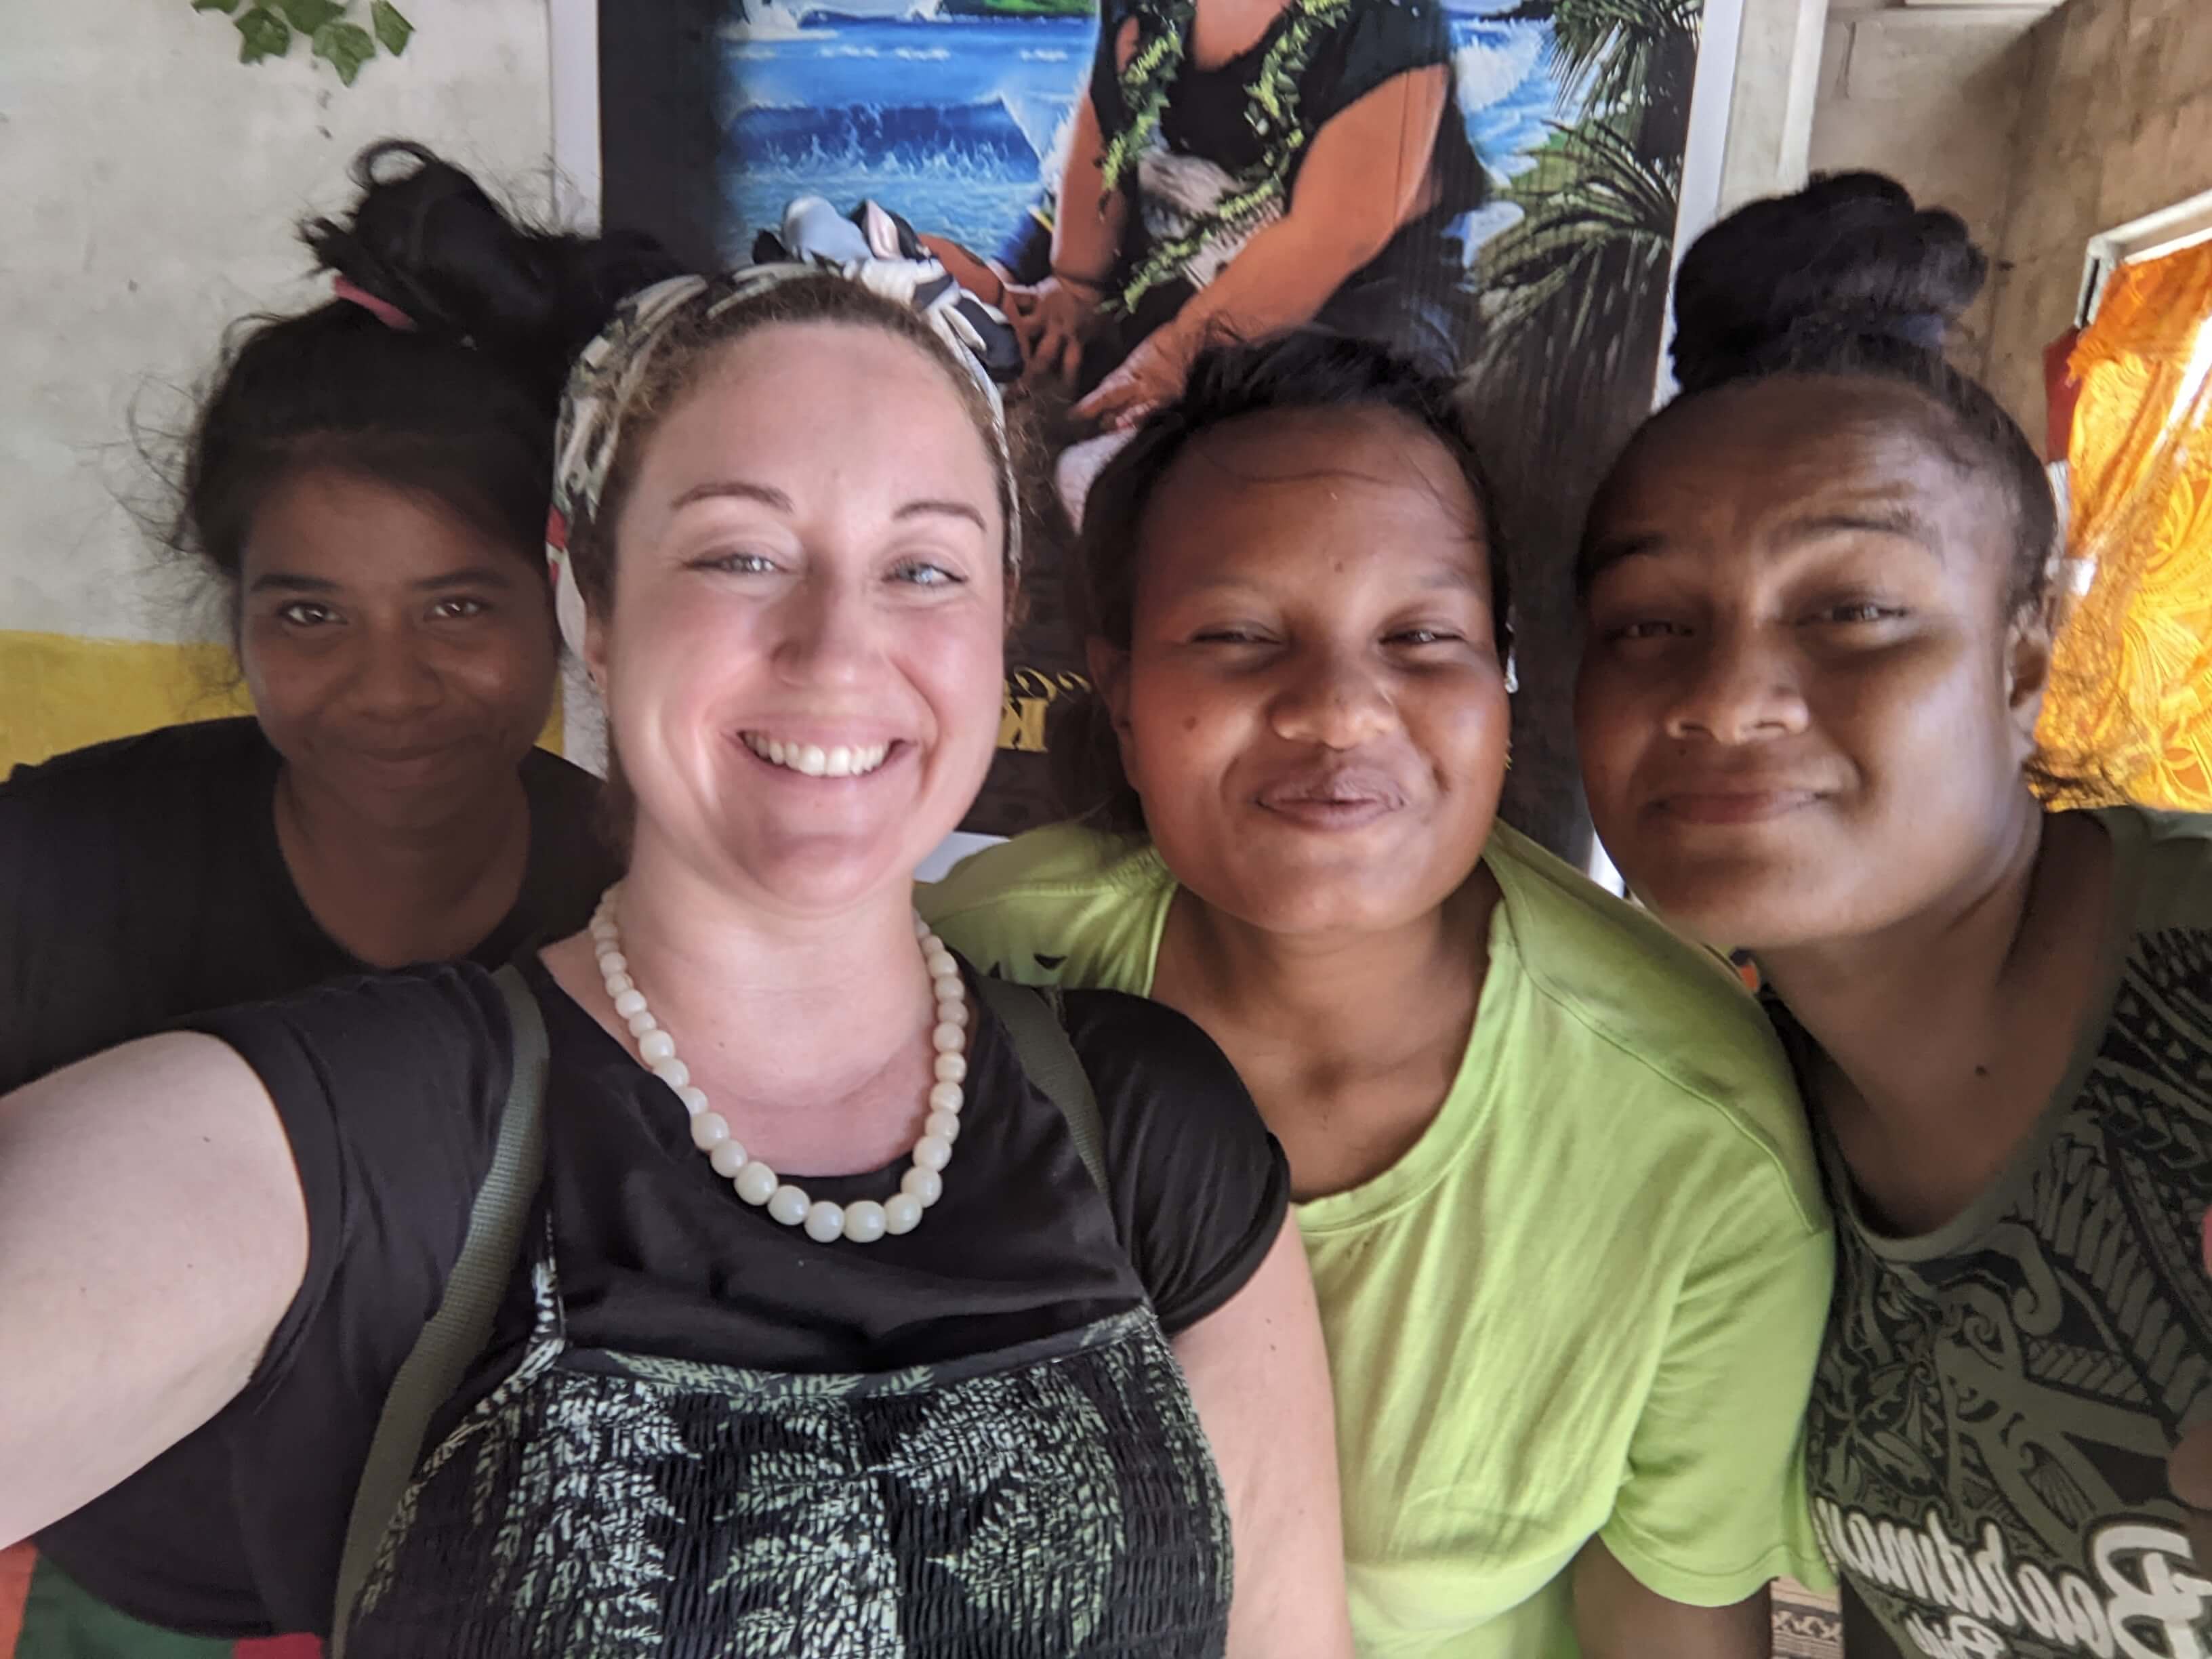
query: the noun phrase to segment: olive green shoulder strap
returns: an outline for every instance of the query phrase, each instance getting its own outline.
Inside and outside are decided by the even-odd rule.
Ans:
[[[1066,1122],[1085,1169],[1101,1194],[1111,1198],[1110,1182],[1103,1154],[1102,1123],[1095,1092],[1065,1030],[1063,1006],[1057,988],[1027,988],[984,975],[978,981],[984,999],[1012,1037],[1018,1060],[1030,1080],[1052,1101]]]
[[[543,1106],[548,1067],[548,1041],[539,1006],[519,970],[510,964],[494,975],[507,1006],[512,1036],[512,1073],[492,1164],[474,1200],[465,1239],[437,1307],[390,1386],[355,1498],[339,1566],[327,1659],[344,1659],[353,1608],[421,1456],[423,1436],[434,1414],[455,1392],[489,1338],[493,1320],[521,1255],[523,1237],[540,1181],[543,1162]]]

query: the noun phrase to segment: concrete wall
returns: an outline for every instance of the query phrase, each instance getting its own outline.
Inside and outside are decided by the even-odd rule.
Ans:
[[[1815,112],[1815,93],[1821,76],[1827,0],[1744,0],[1729,107],[1717,217],[1749,201],[1798,189],[1805,181]]]
[[[1833,0],[1828,16],[1808,159],[1816,171],[1868,166],[1899,177],[1922,198],[1960,211],[1995,259],[1992,283],[1967,319],[1955,356],[1962,367],[1984,378],[2039,443],[2045,429],[2042,351],[2073,322],[2087,242],[2100,234],[2212,187],[2212,0],[2070,0],[2058,7],[1992,0]]]
[[[1932,9],[1881,0],[1838,0],[1829,10],[1810,149],[1810,166],[1820,172],[1867,167],[1898,177],[1922,200],[1958,211],[1992,253],[2000,246],[2010,208],[2015,174],[2014,147],[2027,80],[2027,40],[2032,27],[2051,13],[2046,5],[1982,5]],[[1953,356],[1970,373],[1987,372],[1995,284],[1964,320]]]
[[[2028,36],[2014,163],[2014,187],[2005,217],[1987,369],[1992,387],[2039,441],[2045,403],[2041,352],[2073,322],[2087,242],[2094,235],[2212,188],[2212,0],[2070,0]]]
[[[366,141],[396,134],[427,140],[535,210],[549,199],[550,134],[547,23],[544,0],[413,0],[404,8],[418,28],[404,57],[374,60],[348,89],[297,44],[289,60],[241,66],[229,20],[179,0],[74,0],[11,9],[0,65],[0,774],[14,761],[173,718],[205,679],[179,644],[208,631],[205,608],[181,603],[176,582],[153,578],[145,541],[125,502],[160,498],[131,442],[131,412],[173,426],[231,318],[260,308],[299,308],[317,297],[289,227],[306,210],[343,202],[347,160]]]

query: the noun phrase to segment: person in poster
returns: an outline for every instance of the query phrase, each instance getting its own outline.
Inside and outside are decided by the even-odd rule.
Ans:
[[[1055,191],[1004,255],[1003,303],[1024,338],[1031,380],[1059,380],[1079,394],[1077,417],[1120,428],[1179,392],[1195,351],[1218,332],[1256,336],[1310,321],[1384,342],[1444,373],[1464,361],[1470,318],[1462,222],[1488,194],[1455,93],[1449,22],[1437,0],[1104,0],[1087,88],[1079,96]]]

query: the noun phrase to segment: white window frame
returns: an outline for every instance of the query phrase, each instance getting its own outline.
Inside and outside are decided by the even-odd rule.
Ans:
[[[2092,237],[2086,250],[2084,273],[2076,306],[2075,325],[2085,327],[2094,319],[2111,275],[2124,265],[2164,256],[2212,238],[2212,190]]]

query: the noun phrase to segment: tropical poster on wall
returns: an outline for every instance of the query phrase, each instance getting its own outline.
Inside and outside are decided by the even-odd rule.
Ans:
[[[1542,793],[1565,707],[1546,638],[1566,629],[1563,512],[1648,404],[1674,232],[1703,0],[685,0],[644,8],[601,2],[599,44],[604,220],[660,234],[694,260],[729,263],[791,246],[805,220],[878,250],[936,258],[1007,326],[1009,393],[1029,401],[1053,463],[1023,625],[1012,642],[1000,764],[969,828],[1007,834],[1053,815],[1044,761],[1051,702],[1078,680],[1079,653],[1062,629],[1055,564],[1088,479],[1129,420],[1175,393],[1193,354],[1211,338],[1311,321],[1376,337],[1463,380],[1501,485],[1531,505],[1514,517],[1524,716],[1516,715],[1516,787]]]

